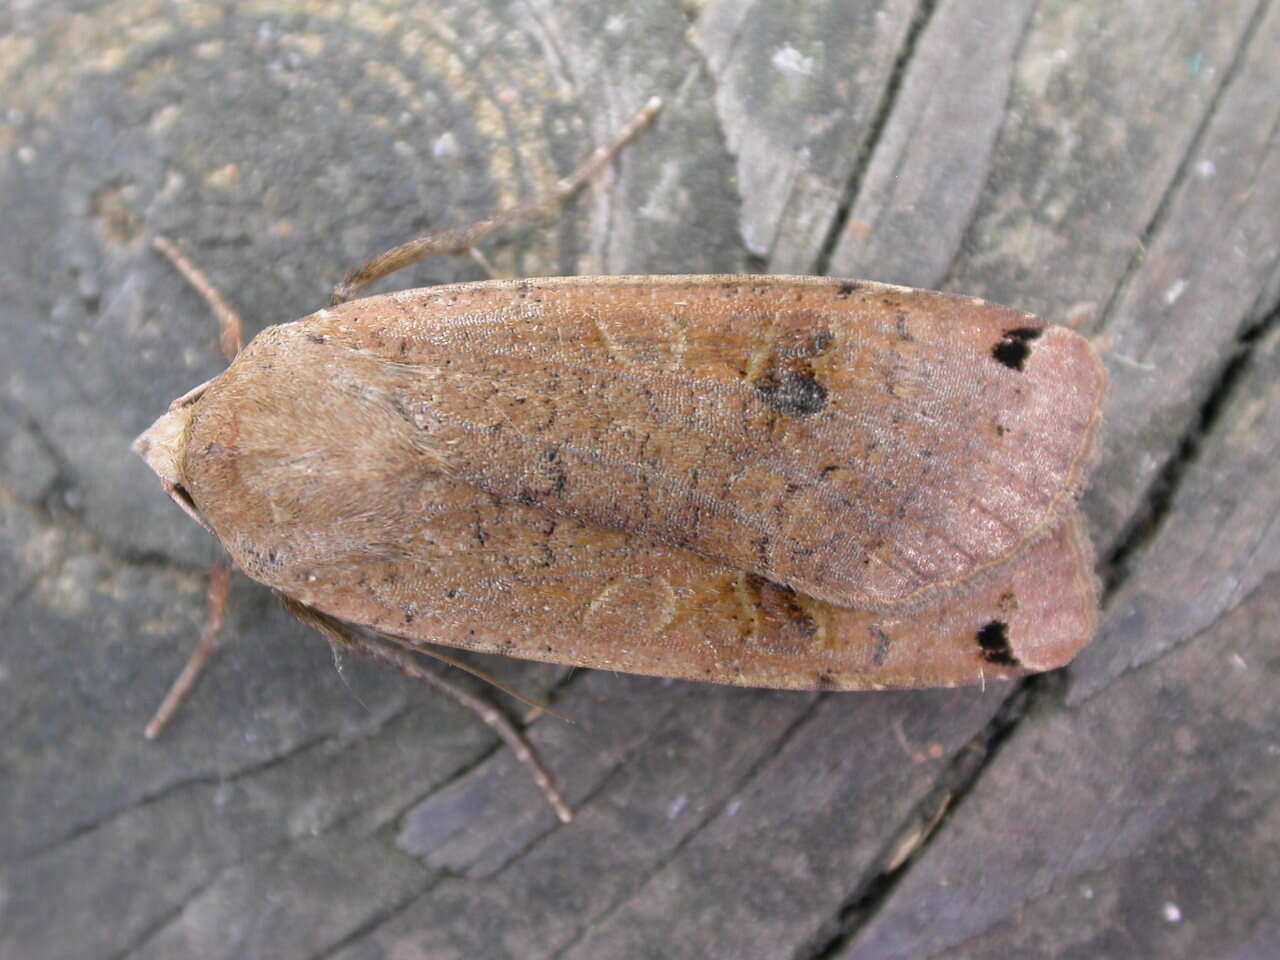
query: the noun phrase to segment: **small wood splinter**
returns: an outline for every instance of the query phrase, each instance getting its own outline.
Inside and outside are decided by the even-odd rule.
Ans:
[[[333,304],[341,303],[363,287],[425,258],[470,251],[481,264],[488,263],[474,246],[497,231],[519,227],[542,218],[578,193],[608,166],[623,147],[651,122],[661,108],[661,100],[653,96],[609,144],[597,149],[578,170],[557,182],[549,193],[537,201],[484,220],[431,233],[382,254],[353,271],[331,296]],[[534,779],[562,823],[571,821],[572,812],[521,732],[492,705],[459,686],[421,668],[407,651],[387,642],[361,636],[334,619],[281,592],[285,605],[298,619],[336,644],[398,667],[408,675],[437,689],[478,715],[507,744]],[[224,621],[230,588],[230,567],[218,563],[210,572],[206,623],[197,645],[144,732],[149,740],[158,736],[190,695],[217,646],[217,638]],[[160,235],[152,239],[154,248],[168,260],[207,303],[218,322],[220,350],[230,364],[243,349],[242,320],[206,275],[168,239]],[[456,660],[441,654],[431,654],[444,662],[479,677],[533,708],[532,718],[543,712],[559,715]],[[208,526],[179,479],[162,474],[167,492],[180,506],[203,525]],[[173,434],[155,435],[150,431],[135,442],[135,449],[152,465],[158,446],[174,440]],[[181,410],[197,401],[205,388],[201,386],[173,402],[170,410]]]

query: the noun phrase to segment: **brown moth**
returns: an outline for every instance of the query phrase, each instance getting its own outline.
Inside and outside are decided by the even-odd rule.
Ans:
[[[409,650],[436,643],[563,664],[759,687],[844,690],[960,685],[1053,668],[1068,662],[1094,633],[1098,593],[1091,550],[1075,511],[1099,421],[1105,374],[1087,340],[1022,313],[973,299],[879,284],[808,277],[666,276],[564,278],[446,285],[346,302],[260,333],[218,377],[181,398],[135,444],[178,501],[217,536],[241,571],[280,593],[333,640],[349,638],[341,623],[368,628]],[[426,253],[475,242],[475,230],[395,250],[357,273],[343,293]]]

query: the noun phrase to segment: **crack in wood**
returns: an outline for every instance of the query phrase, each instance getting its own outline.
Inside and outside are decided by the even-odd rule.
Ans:
[[[358,942],[371,933],[394,920],[420,901],[448,876],[443,873],[429,875],[429,879],[418,888],[411,891],[400,900],[378,910],[343,937],[313,954],[307,956],[304,960],[326,960]]]
[[[922,0],[915,11],[875,112],[867,135],[863,140],[826,234],[813,261],[813,274],[826,275],[840,239],[846,228],[871,160],[874,150],[891,115],[909,65],[921,36],[932,18],[939,0]]]
[[[859,932],[892,896],[893,891],[951,819],[992,762],[1029,714],[1047,709],[1060,701],[1066,684],[1060,674],[1040,674],[1025,678],[1013,688],[987,724],[953,755],[930,789],[887,837],[869,871],[810,940],[792,954],[793,960],[835,960],[855,940]],[[901,852],[909,839],[912,845],[910,854],[902,858]],[[924,829],[923,841],[910,837]]]
[[[1177,195],[1192,173],[1195,163],[1202,156],[1202,149],[1209,130],[1218,115],[1221,103],[1247,61],[1250,45],[1261,33],[1259,28],[1267,12],[1268,2],[1260,0],[1245,25],[1230,63],[1222,73],[1220,82],[1207,102],[1199,122],[1178,165],[1148,223],[1138,238],[1126,269],[1112,289],[1111,295],[1100,312],[1095,332],[1105,331],[1116,306],[1141,269],[1147,251],[1157,233],[1166,221]],[[1264,37],[1257,42],[1265,42]]]
[[[1170,515],[1173,502],[1189,470],[1198,460],[1206,439],[1217,427],[1222,409],[1233,397],[1248,368],[1258,342],[1280,323],[1280,303],[1276,303],[1263,317],[1244,329],[1237,338],[1232,352],[1206,393],[1197,413],[1175,447],[1175,453],[1166,461],[1149,486],[1143,499],[1122,533],[1107,554],[1104,564],[1103,607],[1128,577],[1132,559],[1156,537]]]
[[[297,756],[323,744],[332,737],[327,734],[304,739],[282,753],[244,767],[230,774],[222,775],[215,773],[202,774],[177,780],[149,793],[144,794],[127,805],[104,812],[99,816],[76,826],[59,837],[15,857],[0,860],[4,864],[20,864],[38,859],[100,829],[105,828],[126,815],[158,804],[181,792],[206,787],[221,787],[264,772],[281,765]]]
[[[711,805],[704,816],[662,857],[649,866],[627,895],[580,927],[576,934],[548,955],[550,960],[564,956],[630,902],[631,897],[643,891],[649,882],[679,856],[689,844],[723,813],[730,803],[739,797],[745,788],[785,747],[801,730],[814,714],[827,695],[817,693],[806,706],[770,743],[766,745],[725,793],[721,802]]]
[[[162,912],[149,923],[127,944],[120,950],[111,955],[111,960],[123,960],[138,953],[182,915],[190,904],[196,900],[215,884],[232,865],[227,865],[215,872],[203,883],[194,888],[188,895],[169,909]]]

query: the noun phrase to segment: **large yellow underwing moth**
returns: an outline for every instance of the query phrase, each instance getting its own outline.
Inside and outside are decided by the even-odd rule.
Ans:
[[[177,501],[216,535],[241,571],[289,598],[292,608],[339,643],[354,624],[391,639],[402,667],[404,651],[439,644],[550,662],[748,686],[848,690],[961,685],[1053,668],[1068,662],[1094,632],[1097,602],[1092,553],[1075,510],[1098,426],[1105,375],[1089,343],[1072,331],[975,299],[866,282],[773,275],[543,278],[448,285],[348,301],[261,332],[218,377],[181,398],[136,443]],[[352,275],[342,294],[425,254],[472,244],[478,234],[464,229],[395,250]],[[604,162],[643,121],[639,120],[595,159]]]

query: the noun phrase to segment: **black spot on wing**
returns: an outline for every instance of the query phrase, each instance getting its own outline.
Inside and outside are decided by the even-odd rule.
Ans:
[[[1030,343],[1044,332],[1039,328],[1025,327],[1007,330],[992,350],[992,355],[997,361],[1011,369],[1020,371],[1024,369],[1025,362],[1031,352]]]
[[[771,374],[758,380],[755,385],[756,394],[762,402],[778,413],[798,419],[818,414],[827,406],[828,390],[809,372],[785,372],[781,374]]]
[[[984,659],[988,662],[1002,666],[1017,667],[1021,664],[1014,655],[1009,641],[1007,624],[999,620],[991,620],[977,632],[977,639]]]

